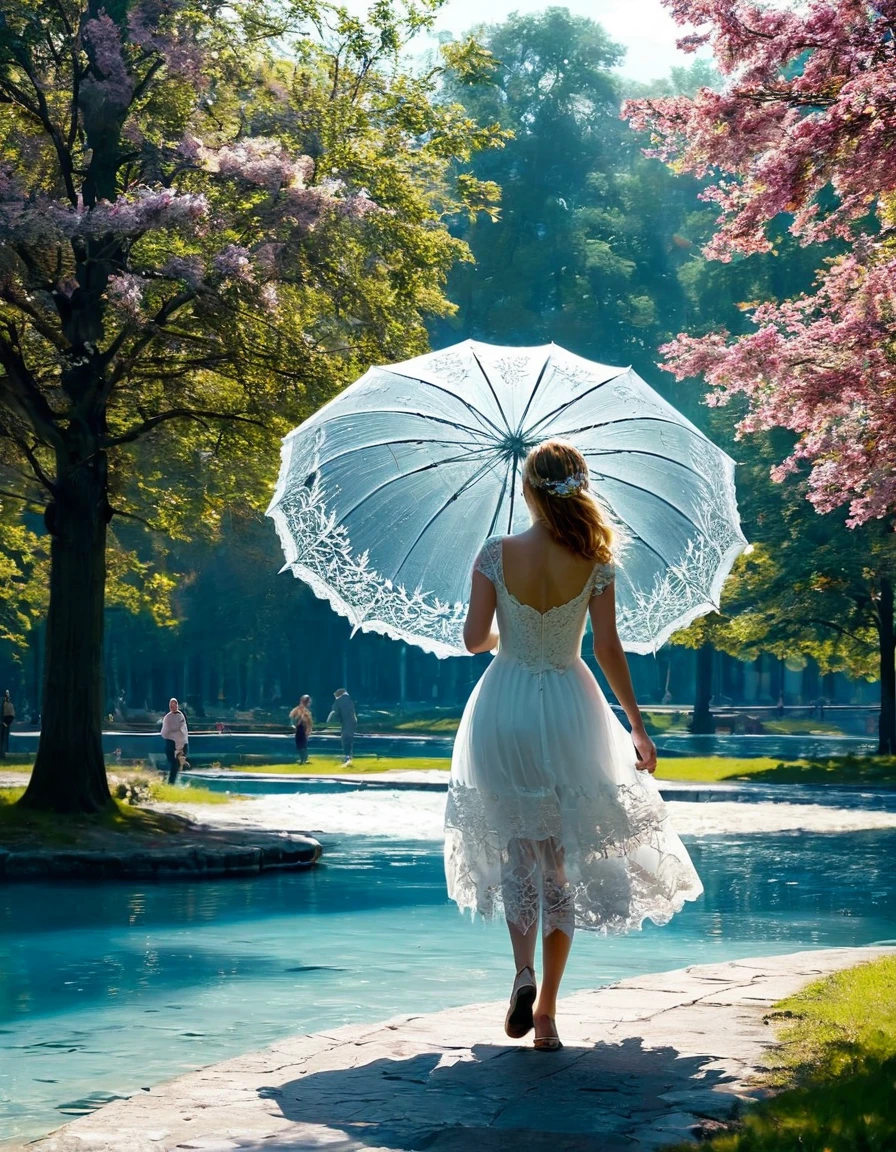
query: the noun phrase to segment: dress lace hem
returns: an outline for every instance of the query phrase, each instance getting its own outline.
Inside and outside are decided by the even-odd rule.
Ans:
[[[543,934],[559,929],[571,935],[575,926],[607,935],[639,930],[646,918],[659,925],[667,923],[688,901],[699,897],[703,888],[682,844],[670,827],[663,799],[642,785],[599,784],[597,791],[561,794],[558,789],[501,796],[454,782],[450,786],[446,816],[445,860],[449,894],[461,909],[490,920],[502,916],[526,933],[537,922],[541,905]]]

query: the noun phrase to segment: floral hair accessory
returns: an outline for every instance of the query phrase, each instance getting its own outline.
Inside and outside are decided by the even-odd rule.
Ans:
[[[559,480],[546,479],[536,475],[531,478],[530,482],[533,487],[544,490],[553,495],[563,498],[571,497],[586,488],[588,484],[588,474],[583,472],[579,472]]]

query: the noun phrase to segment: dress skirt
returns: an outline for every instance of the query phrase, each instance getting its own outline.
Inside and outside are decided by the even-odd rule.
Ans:
[[[619,933],[640,928],[646,918],[663,925],[703,888],[683,843],[670,825],[667,809],[651,776],[637,770],[632,738],[616,718],[588,666],[579,658],[566,668],[535,671],[513,658],[499,653],[469,699],[455,740],[446,817],[445,865],[449,894],[461,908],[488,918],[502,915],[525,932],[533,927],[542,908],[542,932],[571,931],[576,926],[604,933]]]

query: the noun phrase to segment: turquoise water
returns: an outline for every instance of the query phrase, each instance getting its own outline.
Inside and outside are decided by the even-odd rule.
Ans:
[[[505,996],[510,974],[504,927],[465,921],[446,900],[439,844],[356,835],[324,839],[326,864],[312,872],[206,884],[17,885],[0,893],[0,1139],[39,1134],[111,1098],[295,1033]],[[578,935],[566,987],[571,990],[641,973],[694,963],[807,948],[870,943],[896,936],[896,871],[886,865],[896,854],[896,830],[823,835],[807,833],[686,838],[708,891],[669,925],[617,940]]]

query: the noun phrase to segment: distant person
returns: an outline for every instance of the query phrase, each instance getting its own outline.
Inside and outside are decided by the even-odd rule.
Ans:
[[[354,704],[346,689],[340,688],[334,694],[334,706],[329,718],[329,722],[340,723],[342,748],[344,758],[343,763],[347,765],[352,762],[353,754],[353,744],[356,730],[357,720]]]
[[[169,765],[168,784],[176,783],[178,770],[190,767],[186,758],[188,754],[188,729],[185,715],[179,708],[179,701],[172,697],[169,702],[169,710],[162,719],[161,734],[164,741],[166,757]]]
[[[782,719],[784,717],[785,707],[783,692],[779,696],[776,708],[776,714],[778,719]]]
[[[295,742],[299,764],[306,764],[308,760],[308,741],[313,728],[313,721],[310,709],[311,701],[310,696],[306,694],[301,697],[297,706],[290,711],[289,715],[290,721],[295,725]]]
[[[11,728],[16,715],[14,706],[11,699],[9,690],[5,690],[2,703],[2,716],[0,716],[0,758],[5,758],[9,748],[9,737]]]

